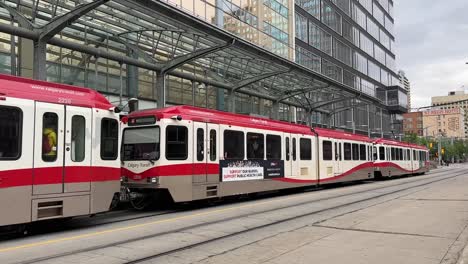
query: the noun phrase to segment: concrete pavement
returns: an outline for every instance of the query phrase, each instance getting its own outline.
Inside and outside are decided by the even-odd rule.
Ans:
[[[116,263],[276,263],[430,263],[456,263],[467,240],[468,208],[468,165],[438,169],[429,175],[379,182],[374,182],[245,202],[191,210],[145,218],[40,235],[0,242],[0,263]]]

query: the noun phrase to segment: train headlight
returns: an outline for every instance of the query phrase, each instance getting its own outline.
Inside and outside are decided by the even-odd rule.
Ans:
[[[148,177],[147,180],[149,183],[158,183],[158,177]]]

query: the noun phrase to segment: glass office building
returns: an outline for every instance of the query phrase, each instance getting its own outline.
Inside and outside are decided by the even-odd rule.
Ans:
[[[316,72],[327,76],[347,86],[378,98],[388,106],[402,106],[396,111],[391,107],[377,111],[374,106],[365,106],[371,108],[371,112],[387,115],[386,119],[396,129],[399,112],[406,111],[407,106],[402,104],[406,95],[403,90],[388,88],[399,85],[395,62],[395,41],[393,11],[393,2],[389,0],[296,0],[295,5],[295,61],[300,64]],[[349,127],[346,123],[350,123],[349,113],[336,114],[335,125],[339,127]],[[359,126],[365,126],[363,119],[369,118],[358,114],[352,118],[352,123],[360,122]],[[388,126],[385,131],[392,130]],[[395,99],[402,98],[401,102]]]

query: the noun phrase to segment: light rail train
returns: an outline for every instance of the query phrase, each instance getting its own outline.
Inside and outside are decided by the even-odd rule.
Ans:
[[[316,128],[267,119],[187,106],[175,106],[162,109],[152,109],[133,112],[122,120],[127,125],[123,131],[122,154],[122,183],[137,197],[143,198],[155,195],[169,195],[174,202],[184,202],[205,199],[307,186],[413,174],[423,174],[429,170],[428,149],[417,145],[382,139],[371,139],[367,137],[328,129]]]
[[[393,176],[424,173],[429,170],[428,150],[421,146],[351,134],[332,130],[310,127],[267,119],[186,106],[136,111],[120,119],[117,108],[98,92],[88,89],[4,75],[0,75],[0,201],[0,227],[26,224],[31,222],[95,214],[108,211],[122,194],[121,189],[128,190],[131,201],[137,209],[166,195],[175,202],[183,202],[291,188]]]
[[[0,75],[0,202],[0,226],[28,223],[40,220],[54,219],[93,214],[108,211],[112,201],[117,198],[120,190],[120,125],[119,116],[113,111],[114,107],[100,94],[92,90],[65,85],[32,80],[5,75]]]

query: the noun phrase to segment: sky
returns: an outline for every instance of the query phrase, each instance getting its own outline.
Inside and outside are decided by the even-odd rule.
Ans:
[[[397,65],[398,69],[404,70],[411,83],[412,108],[431,105],[431,96],[447,95],[449,91],[461,90],[463,85],[468,93],[468,65],[464,64],[468,61],[468,5],[467,0],[394,0],[395,6],[395,22]]]

